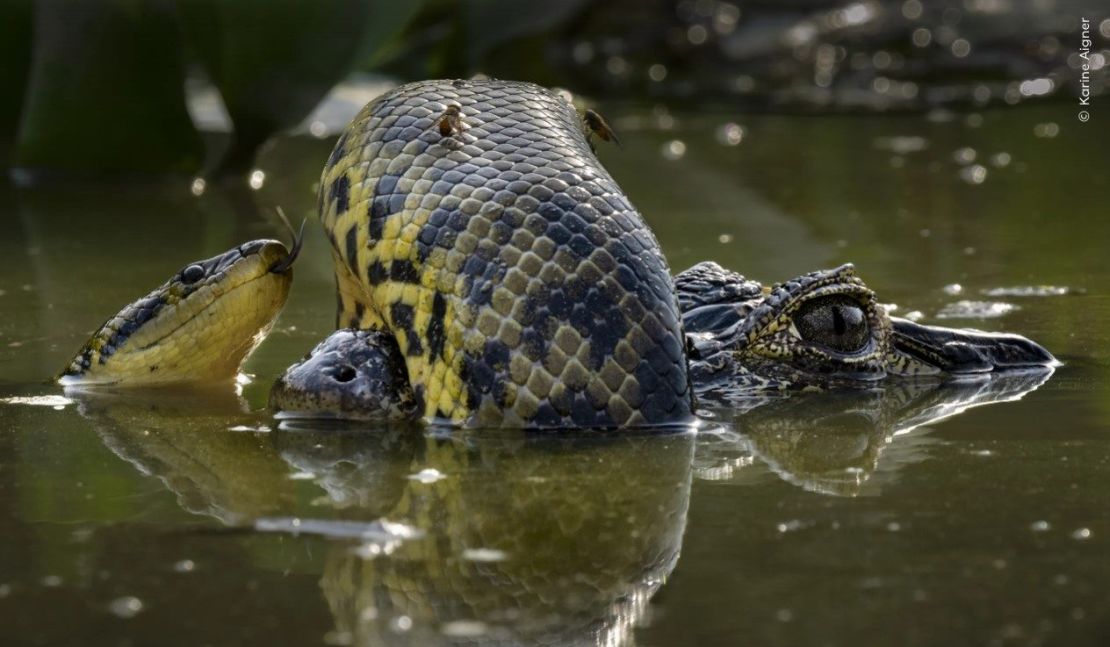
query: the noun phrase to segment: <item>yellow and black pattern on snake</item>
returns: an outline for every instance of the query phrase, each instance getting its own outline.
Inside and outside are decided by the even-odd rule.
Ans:
[[[428,81],[401,86],[367,105],[339,140],[323,172],[319,193],[320,218],[333,244],[339,305],[338,326],[385,331],[394,337],[403,357],[419,415],[474,426],[552,427],[619,427],[676,423],[691,418],[692,399],[679,312],[671,277],[657,240],[627,198],[589,149],[580,116],[563,97],[533,84],[502,81]]]
[[[264,339],[286,300],[292,280],[291,265],[300,246],[295,242],[292,254],[277,240],[254,240],[206,260],[190,263],[173,274],[163,285],[128,305],[103,324],[58,376],[62,384],[78,386],[145,386],[189,383],[206,384],[230,381],[247,355]]]

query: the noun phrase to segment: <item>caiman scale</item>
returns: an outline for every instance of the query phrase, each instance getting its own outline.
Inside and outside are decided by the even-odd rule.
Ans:
[[[693,419],[695,395],[725,388],[734,392],[872,385],[883,379],[938,379],[1055,364],[1052,354],[1021,336],[929,327],[889,317],[850,266],[815,272],[769,288],[708,262],[672,278],[658,242],[636,209],[596,158],[589,137],[598,130],[558,94],[526,82],[459,80],[404,84],[366,105],[339,139],[323,171],[318,198],[319,218],[331,243],[338,297],[337,331],[275,383],[270,404],[291,415],[409,416],[473,427],[562,428],[615,428],[681,425]],[[136,385],[157,381],[208,382],[228,378],[278,314],[288,289],[292,259],[270,241],[254,241],[243,248],[269,250],[265,264],[238,250],[187,266],[163,286],[107,322],[62,374],[66,383]],[[194,344],[198,331],[227,326],[232,319],[254,328]],[[223,299],[220,287],[248,261],[252,280],[238,282]],[[255,281],[259,266],[265,268],[280,280]],[[152,350],[178,361],[154,365]],[[205,296],[204,305],[189,306],[193,293]]]

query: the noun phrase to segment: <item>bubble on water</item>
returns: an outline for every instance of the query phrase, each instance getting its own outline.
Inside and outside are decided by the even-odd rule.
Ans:
[[[963,293],[963,287],[958,283],[950,283],[952,284],[945,285],[942,289],[946,294],[951,295],[957,295]]]
[[[708,30],[702,25],[696,24],[689,27],[687,31],[687,40],[694,45],[702,45],[707,41],[708,35]]]
[[[480,637],[486,634],[488,630],[486,623],[476,620],[455,620],[444,623],[440,628],[440,632],[445,636],[456,638],[475,638]]]
[[[976,150],[970,147],[963,147],[953,152],[953,158],[955,162],[961,165],[966,165],[974,162],[977,156]]]
[[[670,161],[676,161],[682,158],[686,152],[686,144],[680,140],[672,140],[666,143],[665,143],[662,149],[662,154],[664,158]]]
[[[997,168],[1003,168],[1007,166],[1011,163],[1012,159],[1011,155],[1006,152],[1001,152],[994,154],[991,158],[991,164]]]
[[[109,611],[114,615],[120,618],[127,619],[133,618],[143,610],[144,606],[143,602],[138,598],[134,596],[124,596],[114,600],[109,603]]]
[[[447,478],[445,474],[433,468],[426,468],[415,474],[412,474],[407,477],[409,480],[413,480],[423,484],[431,484],[443,479]]]
[[[287,478],[291,480],[312,480],[316,478],[316,476],[314,473],[307,471],[299,471],[288,474]]]
[[[1090,539],[1092,535],[1092,531],[1088,528],[1085,527],[1077,529],[1070,534],[1072,538],[1080,541]]]
[[[400,615],[391,619],[389,623],[390,629],[396,633],[403,633],[409,631],[413,625],[412,619],[406,615]]]
[[[1051,527],[1049,522],[1044,520],[1039,520],[1034,522],[1030,525],[1030,529],[1035,532],[1044,532],[1049,531]]]
[[[173,565],[173,571],[180,573],[189,573],[194,571],[196,567],[195,562],[190,559],[184,559],[177,562]]]
[[[905,319],[916,322],[924,318],[924,313],[919,310],[914,310],[906,313],[903,316]]]
[[[192,194],[199,197],[205,193],[206,187],[206,181],[204,178],[198,177],[193,179],[190,188]]]
[[[587,41],[580,41],[573,46],[572,51],[572,57],[576,63],[583,65],[588,63],[594,58],[595,52],[594,45]]]
[[[716,134],[716,140],[723,145],[731,146],[735,146],[741,143],[744,133],[743,127],[735,123],[730,122],[724,124],[717,129]]]
[[[978,163],[962,168],[959,175],[962,180],[969,184],[975,185],[979,185],[983,183],[987,177],[988,173],[986,168]]]
[[[1048,78],[1038,78],[1022,81],[1019,86],[1019,91],[1021,95],[1026,97],[1039,96],[1043,96],[1049,94],[1054,90],[1055,86],[1054,82]]]
[[[793,532],[804,529],[812,525],[812,522],[808,522],[798,519],[781,522],[776,525],[776,530],[780,533],[784,533]]]
[[[937,314],[938,318],[946,319],[955,318],[984,319],[1001,317],[1019,309],[1016,305],[1004,302],[962,300],[944,306]]]
[[[609,74],[613,76],[621,76],[627,73],[630,69],[630,65],[627,60],[622,57],[614,55],[609,57],[606,62],[606,69]]]
[[[1059,133],[1059,126],[1054,122],[1046,122],[1044,123],[1040,123],[1034,126],[1034,135],[1039,138],[1055,138]]]
[[[465,549],[462,554],[462,557],[467,560],[477,562],[498,562],[506,560],[508,556],[506,552],[491,548],[475,548],[473,549]]]
[[[733,236],[730,234],[725,233],[718,236],[718,242],[722,244],[727,244],[733,241]]]
[[[888,150],[899,155],[903,155],[924,150],[928,147],[928,141],[924,137],[916,136],[890,136],[886,137],[879,137],[873,140],[873,145],[876,149],[883,150]]]
[[[257,169],[251,172],[249,178],[248,183],[251,189],[258,190],[262,188],[265,182],[266,175],[264,171]]]

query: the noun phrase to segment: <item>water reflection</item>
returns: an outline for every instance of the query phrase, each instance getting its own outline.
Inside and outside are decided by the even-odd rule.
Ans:
[[[126,397],[115,399],[75,393],[80,412],[95,424],[107,448],[142,472],[158,477],[187,511],[216,518],[239,532],[284,533],[305,542],[322,541],[326,545],[319,588],[336,623],[332,638],[345,644],[432,643],[478,638],[484,641],[614,644],[626,642],[650,599],[675,566],[681,546],[690,492],[694,435],[577,437],[474,434],[439,436],[411,428],[308,427],[286,424],[269,434],[228,431],[258,418],[242,411],[234,396]]]
[[[921,448],[929,443],[923,427],[960,414],[973,407],[1017,400],[1041,386],[1052,374],[1052,369],[999,375],[975,381],[893,383],[875,391],[801,394],[793,397],[753,398],[727,403],[735,408],[720,413],[731,418],[733,427],[743,433],[717,430],[698,442],[698,476],[712,480],[740,479],[740,469],[762,463],[781,479],[812,492],[843,496],[878,493],[882,486],[871,479],[878,471],[892,476],[903,467],[926,457]]]
[[[878,491],[871,480],[924,458],[922,427],[976,406],[1020,398],[1047,380],[1048,372],[995,377],[978,383],[905,384],[875,392],[815,394],[727,403],[728,419],[698,435],[568,436],[494,433],[441,434],[411,426],[377,428],[291,421],[266,434],[268,415],[250,412],[235,394],[71,394],[110,450],[142,473],[157,477],[187,511],[216,519],[237,535],[277,535],[325,552],[312,566],[334,625],[328,637],[343,644],[428,644],[467,641],[561,644],[620,644],[629,640],[649,601],[675,568],[682,545],[693,475],[742,482],[754,467],[812,492],[850,496]]]

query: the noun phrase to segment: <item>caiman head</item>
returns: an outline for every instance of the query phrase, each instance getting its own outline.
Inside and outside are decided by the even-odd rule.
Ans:
[[[700,263],[675,278],[690,348],[691,372],[696,387],[727,382],[732,390],[764,390],[876,385],[881,380],[896,378],[955,378],[988,374],[997,371],[1045,368],[1059,364],[1047,350],[1030,340],[1017,335],[953,329],[923,325],[889,316],[872,291],[856,276],[853,265],[812,272],[768,289],[714,263]]]

